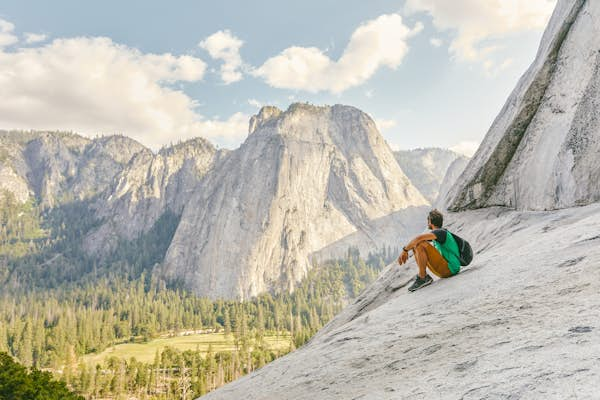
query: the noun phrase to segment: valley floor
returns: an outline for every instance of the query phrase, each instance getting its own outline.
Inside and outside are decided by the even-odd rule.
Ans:
[[[121,359],[128,360],[133,356],[138,362],[148,363],[152,363],[155,357],[156,351],[162,352],[167,346],[182,352],[188,350],[195,351],[199,351],[205,354],[209,351],[216,352],[229,352],[236,351],[235,339],[233,334],[227,335],[223,333],[197,333],[199,334],[179,335],[154,339],[144,343],[124,343],[109,347],[101,353],[93,353],[85,355],[83,358],[84,363],[94,366],[103,362],[110,357],[116,357]],[[263,337],[269,350],[285,352],[289,350],[291,342],[291,337],[289,333],[285,332],[278,335],[272,334],[268,334]]]
[[[600,393],[600,221],[600,203],[588,206],[548,212],[526,212],[495,208],[450,214],[448,228],[471,242],[476,253],[473,263],[456,276],[445,280],[436,280],[433,285],[413,293],[406,292],[406,287],[417,271],[413,261],[401,267],[396,264],[388,266],[374,284],[324,328],[304,347],[208,395],[202,399],[429,399],[593,399]]]

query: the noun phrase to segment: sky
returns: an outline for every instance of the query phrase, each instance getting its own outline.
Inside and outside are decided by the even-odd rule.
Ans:
[[[392,148],[445,147],[472,155],[518,80],[535,57],[539,41],[557,0],[305,0],[301,2],[224,0],[218,2],[196,1],[120,1],[84,2],[76,0],[33,1],[23,0],[2,0],[0,10],[0,129],[36,129],[73,131],[87,136],[125,134],[154,149],[201,135],[219,147],[235,149],[247,138],[248,119],[264,105],[274,105],[284,110],[293,102],[307,102],[318,105],[348,104],[369,113]]]

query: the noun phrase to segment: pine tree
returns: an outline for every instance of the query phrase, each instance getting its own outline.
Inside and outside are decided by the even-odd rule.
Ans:
[[[224,332],[225,336],[227,336],[231,334],[232,332],[231,322],[229,314],[229,310],[226,308],[224,312]]]

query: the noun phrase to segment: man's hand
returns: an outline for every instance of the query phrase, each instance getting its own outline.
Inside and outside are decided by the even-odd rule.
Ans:
[[[414,251],[414,249],[420,242],[425,241],[435,240],[436,236],[432,233],[425,233],[420,235],[419,235],[412,239],[403,249],[402,253],[398,259],[398,263],[401,265],[405,263],[408,259],[409,255],[405,249]]]
[[[408,252],[403,250],[401,254],[398,259],[398,263],[401,265],[403,265],[407,261],[409,256]]]

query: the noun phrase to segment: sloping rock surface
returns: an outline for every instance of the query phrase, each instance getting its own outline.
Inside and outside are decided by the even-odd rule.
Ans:
[[[417,270],[412,258],[406,266],[390,265],[383,271],[378,280],[318,333],[308,344],[254,372],[207,395],[203,399],[383,399],[452,399],[511,398],[592,399],[597,397],[600,379],[600,325],[597,311],[600,306],[600,236],[595,228],[600,225],[600,204],[555,211],[511,211],[500,207],[451,214],[449,228],[472,242],[477,253],[473,263],[454,277],[436,281],[431,285],[412,294],[406,290]]]

